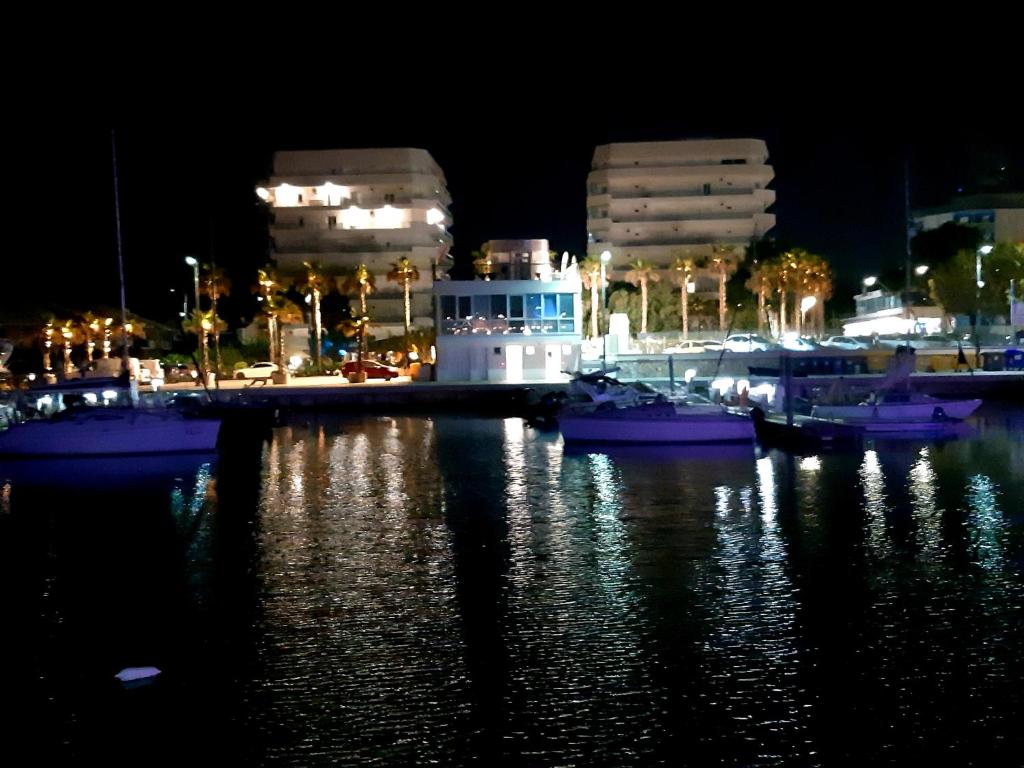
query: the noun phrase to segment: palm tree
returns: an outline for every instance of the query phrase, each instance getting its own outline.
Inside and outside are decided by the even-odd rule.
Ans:
[[[758,333],[764,336],[767,313],[767,296],[774,293],[777,289],[778,275],[778,265],[772,260],[761,262],[755,262],[751,271],[751,276],[746,283],[746,288],[758,296]]]
[[[83,315],[79,326],[86,343],[86,364],[90,363],[93,359],[97,339],[101,331],[103,319],[90,311],[86,311]]]
[[[278,320],[279,315],[278,306],[278,297],[280,293],[280,283],[275,272],[270,267],[258,271],[258,289],[262,310],[267,315],[268,335],[268,342],[270,361],[281,368]]]
[[[589,256],[578,263],[578,269],[584,288],[591,290],[591,338],[596,338],[599,334],[598,311],[598,290],[600,286],[601,272],[601,262],[598,256]]]
[[[625,274],[626,281],[634,285],[638,285],[641,290],[641,324],[640,333],[647,333],[648,297],[648,283],[660,280],[660,274],[653,265],[642,260],[638,260],[631,265],[631,270]]]
[[[737,255],[735,247],[730,245],[713,245],[712,250],[711,261],[715,266],[718,279],[719,330],[724,332],[726,328],[726,284],[728,275],[735,271],[740,259]]]
[[[472,251],[471,254],[475,273],[485,281],[489,281],[494,273],[493,266],[490,256],[490,243],[484,243],[478,251]]]
[[[60,338],[58,330],[54,326],[55,319],[51,318],[46,324],[42,330],[43,344],[43,363],[44,373],[48,374],[52,372],[52,366],[51,353],[53,345]]]
[[[212,309],[206,311],[196,308],[187,319],[182,322],[183,329],[187,332],[196,334],[202,341],[201,347],[202,351],[202,370],[204,377],[209,368],[209,347],[205,342],[208,335],[218,329],[226,331],[227,325],[220,319],[215,316]],[[128,324],[133,327],[130,332],[134,332],[134,324]]]
[[[305,283],[302,291],[306,294],[306,300],[310,307],[310,327],[313,332],[314,348],[314,364],[318,371],[321,367],[322,326],[321,308],[320,303],[323,290],[326,286],[325,276],[321,265],[307,261],[302,264],[306,268]]]
[[[419,271],[406,257],[402,257],[397,263],[392,264],[392,269],[386,275],[387,281],[399,283],[403,290],[404,312],[404,345],[405,361],[407,368],[410,348],[411,309],[410,292],[410,285],[420,279]]]
[[[206,273],[203,283],[203,291],[210,299],[212,316],[219,319],[218,308],[218,301],[221,296],[230,294],[231,282],[224,270],[211,265],[206,268]],[[219,340],[222,322],[214,322],[213,334],[215,353],[216,367],[219,374],[221,370],[221,357]]]
[[[63,341],[64,347],[64,373],[66,378],[74,369],[71,356],[72,354],[72,345],[82,341],[82,334],[76,322],[72,320],[54,321],[59,327],[56,332],[57,336]]]
[[[673,282],[680,285],[680,297],[682,328],[683,340],[688,340],[689,322],[689,285],[692,281],[694,263],[691,258],[679,256],[675,259],[672,265],[673,270],[672,277]]]
[[[360,318],[363,324],[359,339],[358,362],[359,371],[362,372],[362,361],[364,354],[364,347],[366,340],[366,328],[368,323],[367,296],[375,291],[375,277],[368,269],[365,264],[360,264],[357,268],[343,278],[342,291],[348,294],[358,293],[360,301]]]

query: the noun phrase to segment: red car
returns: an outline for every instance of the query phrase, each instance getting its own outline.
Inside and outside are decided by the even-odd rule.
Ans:
[[[362,362],[363,370],[367,378],[381,378],[387,381],[400,375],[399,370],[395,367],[384,364],[374,360],[365,360]],[[346,377],[356,373],[358,369],[356,361],[351,361],[343,364],[342,369],[342,374]]]

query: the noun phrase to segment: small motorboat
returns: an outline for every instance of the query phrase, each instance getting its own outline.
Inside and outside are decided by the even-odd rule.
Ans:
[[[588,412],[563,412],[558,416],[559,428],[565,441],[632,444],[655,443],[675,443],[751,442],[755,439],[754,425],[749,416],[719,408],[679,406],[665,400],[626,407],[604,406]]]
[[[936,398],[919,392],[897,391],[889,391],[875,395],[858,404],[843,405],[829,404],[814,405],[810,415],[817,418],[857,423],[876,424],[880,422],[913,423],[936,421],[963,420],[972,414],[982,403],[982,399],[949,400]]]

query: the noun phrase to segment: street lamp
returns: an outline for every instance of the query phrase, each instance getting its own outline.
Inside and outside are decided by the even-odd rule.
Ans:
[[[924,276],[930,270],[928,265],[917,265],[914,271],[917,276]]]
[[[993,246],[989,244],[980,246],[976,253],[976,295],[974,319],[974,329],[973,327],[976,353],[976,367],[980,367],[980,293],[985,284],[981,276],[981,266],[982,256],[987,255],[993,250]]]
[[[199,264],[197,259],[192,256],[185,256],[185,263],[193,268],[194,280],[195,302],[195,309],[199,310]]]
[[[863,279],[863,285],[867,288],[871,288],[875,286],[879,282],[877,276],[868,276]]]

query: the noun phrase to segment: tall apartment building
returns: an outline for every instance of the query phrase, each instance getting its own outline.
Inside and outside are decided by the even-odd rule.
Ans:
[[[412,285],[412,323],[422,327],[432,324],[431,288],[435,270],[452,245],[451,216],[448,210],[451,201],[443,173],[428,151],[410,148],[279,151],[273,157],[273,176],[256,192],[271,208],[270,232],[274,256],[282,273],[300,273],[304,261],[319,262],[330,270],[350,269],[364,263],[375,276],[376,292],[369,296],[368,307],[376,336],[396,335],[403,332],[404,307],[401,286],[385,279],[393,264],[405,256],[419,270],[419,280]]]
[[[620,272],[639,259],[667,268],[677,256],[699,259],[711,255],[713,246],[732,245],[742,254],[752,239],[763,235],[775,225],[775,215],[766,211],[775,199],[775,192],[766,188],[773,177],[765,141],[753,139],[660,141],[654,142],[616,143],[596,147],[588,180],[588,254],[597,255],[608,249],[612,255],[610,268]],[[713,290],[712,278],[701,279],[698,291]]]

